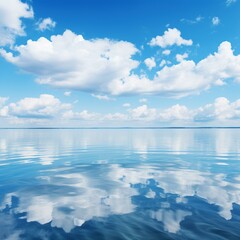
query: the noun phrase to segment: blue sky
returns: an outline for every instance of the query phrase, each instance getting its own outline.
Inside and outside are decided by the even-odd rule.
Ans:
[[[102,0],[61,0],[34,0],[30,1],[16,0],[0,0],[0,123],[2,127],[64,126],[69,127],[108,126],[239,126],[240,114],[240,99],[239,95],[240,83],[240,21],[239,17],[240,1],[236,0],[191,1],[187,0],[136,0],[124,1]]]

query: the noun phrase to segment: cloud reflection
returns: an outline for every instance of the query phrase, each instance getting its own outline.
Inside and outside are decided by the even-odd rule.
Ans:
[[[11,200],[13,195],[19,199],[19,205],[12,210],[16,213],[26,213],[26,222],[33,222],[35,221],[41,224],[51,223],[51,226],[61,228],[66,232],[70,232],[75,226],[81,226],[87,221],[112,215],[130,214],[138,211],[138,207],[145,203],[133,201],[134,197],[138,196],[149,201],[153,199],[155,205],[158,206],[158,210],[150,210],[148,216],[163,223],[165,231],[175,233],[180,230],[180,223],[188,216],[192,215],[191,211],[182,209],[182,206],[189,204],[186,200],[189,197],[199,197],[206,200],[209,204],[213,204],[219,207],[219,215],[227,220],[231,219],[232,215],[233,203],[240,204],[240,181],[233,182],[227,181],[227,174],[214,174],[210,172],[202,172],[198,170],[164,168],[160,168],[145,165],[134,167],[125,167],[116,164],[114,165],[105,165],[104,169],[99,165],[83,168],[81,173],[76,172],[74,168],[62,171],[60,169],[50,176],[42,176],[38,187],[34,188],[29,188],[13,193],[7,194],[1,208],[4,209],[6,205],[11,206]],[[173,196],[174,201],[170,201],[159,205],[158,201],[167,201],[167,194]],[[151,181],[155,181],[155,189],[151,185]],[[146,194],[141,192],[146,189]],[[101,175],[101,178],[95,177]]]
[[[9,187],[1,196],[2,201],[0,215],[10,207],[10,215],[23,216],[27,223],[37,222],[42,225],[48,224],[52,227],[62,228],[67,234],[75,228],[83,226],[86,222],[115,215],[123,215],[128,214],[135,217],[141,215],[144,221],[149,220],[157,222],[164,230],[175,234],[181,231],[182,223],[187,219],[196,217],[191,201],[199,199],[210,206],[215,206],[217,216],[229,220],[233,218],[233,204],[240,204],[240,180],[230,160],[236,160],[240,155],[239,130],[221,130],[199,130],[145,130],[141,131],[129,130],[101,130],[97,131],[85,130],[62,130],[50,132],[27,130],[27,132],[18,130],[12,134],[0,135],[0,149],[1,163],[10,165],[3,171],[5,182]],[[11,168],[15,163],[28,164],[30,171],[26,174],[25,164],[15,168]],[[17,239],[19,232],[12,232],[5,235]],[[13,196],[18,199],[18,204],[13,204]],[[0,228],[9,229],[0,221]],[[193,156],[197,156],[201,159],[197,161]],[[12,217],[10,221],[18,221]],[[224,159],[227,163],[222,162],[220,158]],[[14,182],[8,181],[14,177]],[[198,214],[204,214],[198,209]],[[29,178],[35,183],[28,182]],[[202,161],[201,156],[205,157]]]

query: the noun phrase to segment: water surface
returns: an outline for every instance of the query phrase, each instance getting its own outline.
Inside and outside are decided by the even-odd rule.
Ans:
[[[0,239],[6,240],[31,239],[53,240],[62,239],[111,239],[149,239],[192,239],[228,239],[240,239],[240,169],[239,165],[240,155],[240,129],[84,129],[0,129]]]

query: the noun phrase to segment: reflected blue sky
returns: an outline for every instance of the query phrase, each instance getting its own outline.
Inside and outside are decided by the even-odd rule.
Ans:
[[[1,230],[0,239],[34,239],[34,231],[39,239],[151,239],[238,239],[240,235],[240,169],[239,164],[240,142],[239,137],[240,129],[163,129],[121,130],[117,129],[107,130],[102,129],[94,130],[45,130],[30,129],[26,130],[0,130],[0,165],[1,169],[0,178],[0,226]]]

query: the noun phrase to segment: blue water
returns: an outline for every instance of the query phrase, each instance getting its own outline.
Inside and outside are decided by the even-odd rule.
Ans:
[[[196,239],[207,240],[240,239],[240,129],[84,129],[1,129],[0,134],[0,240],[7,240],[32,239],[36,240],[81,239],[91,239],[98,240],[107,239],[114,240],[127,239],[132,240],[171,239],[192,240]]]

